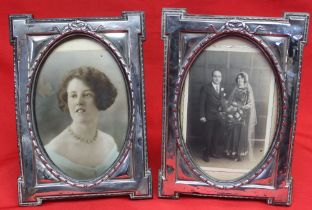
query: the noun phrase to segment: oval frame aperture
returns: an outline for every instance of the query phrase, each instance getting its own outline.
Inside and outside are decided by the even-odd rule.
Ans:
[[[262,173],[266,166],[270,164],[283,136],[282,130],[283,126],[282,122],[286,119],[283,113],[286,109],[287,103],[287,98],[284,75],[282,73],[280,65],[271,49],[260,39],[253,34],[243,30],[227,29],[223,31],[212,35],[210,34],[203,39],[186,55],[181,66],[179,76],[176,82],[175,99],[175,107],[178,107],[177,112],[174,116],[174,123],[176,126],[175,138],[178,144],[178,148],[187,165],[196,177],[210,185],[220,188],[233,188],[238,187],[249,182]],[[230,83],[235,83],[234,75],[245,72],[248,67],[243,67],[245,62],[240,62],[241,54],[245,49],[239,49],[237,53],[233,53],[236,60],[239,60],[235,63],[232,59],[232,64],[229,64],[229,57],[224,58],[225,52],[218,50],[215,45],[227,45],[231,39],[234,43],[238,40],[256,48],[263,58],[256,59],[260,64],[260,60],[266,61],[270,72],[264,75],[269,80],[274,83],[274,91],[270,90],[271,95],[265,95],[268,101],[273,92],[274,100],[261,104],[257,100],[261,94],[261,84],[255,84],[261,80],[255,73],[251,79],[250,91],[254,87],[256,105],[261,113],[262,107],[267,107],[266,115],[271,116],[273,111],[273,118],[267,117],[267,124],[263,123],[257,116],[260,126],[272,123],[272,126],[263,130],[270,129],[269,134],[262,134],[258,131],[257,136],[264,136],[271,142],[262,149],[263,154],[251,168],[242,175],[227,178],[223,178],[222,170],[229,174],[239,173],[243,170],[228,167],[238,163],[234,161],[234,149],[230,151],[226,151],[226,149],[235,147],[235,141],[238,129],[241,133],[243,125],[238,128],[237,124],[242,123],[244,119],[244,109],[236,122],[227,116],[236,114],[226,111],[233,102],[233,95],[237,94],[237,87]],[[193,152],[186,138],[186,133],[191,131],[187,124],[194,125],[195,131],[202,130],[207,130],[206,126],[207,122],[216,129],[219,126],[224,129],[221,133],[232,133],[222,140],[224,144],[220,154],[212,154],[215,150],[207,151],[207,146],[201,142],[196,151],[195,144]],[[203,116],[200,113],[202,109],[207,109],[207,100],[214,101],[215,96],[213,92],[217,92],[214,86],[205,84],[199,89],[199,83],[196,77],[200,80],[204,77],[210,77],[210,82],[212,81],[213,71],[222,69],[226,64],[223,63],[222,58],[228,62],[227,67],[227,73],[220,73],[227,84],[225,89],[221,82],[218,95],[224,95],[225,100],[221,103],[221,96],[219,103],[218,113],[225,113],[225,115],[218,115],[218,122],[225,122],[216,126],[210,124],[214,119],[214,115],[205,111],[205,121],[200,122]],[[210,47],[216,48],[210,51],[210,55],[215,63],[211,62],[204,67],[212,70],[208,74],[206,69],[196,75],[190,76],[190,72],[195,70],[191,68],[197,61],[197,59],[205,60],[209,60],[207,56],[204,59],[199,57]],[[208,97],[204,106],[201,102],[203,97]],[[202,63],[210,61],[198,61],[200,67],[203,67]],[[204,139],[210,134],[199,135]],[[194,88],[188,88],[191,80]],[[256,71],[259,64],[254,64]],[[190,109],[189,103],[195,107]],[[191,90],[186,94],[185,89]],[[210,147],[214,147],[212,140]],[[243,163],[241,159],[238,159],[239,163]],[[189,117],[192,121],[186,121]],[[205,156],[209,156],[209,158],[205,160]],[[204,168],[211,171],[208,173]],[[187,97],[192,94],[194,97]],[[206,71],[206,75],[201,74]],[[202,165],[210,165],[205,167]]]
[[[106,180],[114,174],[120,168],[130,149],[134,130],[135,113],[134,106],[132,84],[128,67],[122,55],[114,45],[108,38],[99,35],[90,31],[83,31],[71,30],[54,38],[39,54],[33,65],[28,85],[31,95],[33,100],[28,102],[27,108],[30,117],[28,124],[31,131],[32,141],[38,155],[45,166],[58,180],[63,181],[77,187],[92,187]],[[64,130],[55,136],[52,140],[56,139],[63,134],[66,138],[70,139],[70,133],[73,139],[79,140],[75,145],[82,145],[84,139],[71,130],[75,121],[70,110],[65,111],[66,117],[61,117],[60,110],[52,112],[61,105],[56,105],[57,97],[60,98],[56,91],[57,87],[62,83],[64,84],[64,78],[71,76],[73,70],[75,74],[74,78],[80,78],[83,84],[95,93],[94,100],[94,104],[100,114],[96,115],[98,126],[92,141],[99,142],[94,148],[103,146],[103,148],[110,147],[111,149],[103,153],[110,154],[104,157],[100,155],[95,161],[90,163],[91,167],[90,173],[86,175],[75,175],[71,169],[67,169],[67,165],[71,165],[76,167],[76,162],[68,161],[57,154],[56,156],[46,150],[44,145],[48,144],[47,139],[51,139],[51,135],[45,135],[48,129],[55,128],[56,124]],[[50,117],[56,117],[53,126],[49,125],[50,120],[47,120],[38,107],[43,107],[43,110],[47,113],[46,105],[51,105],[50,113]],[[58,84],[46,80],[54,76]],[[86,171],[84,162],[78,171]],[[59,66],[53,62],[52,55],[59,62]],[[83,146],[87,149],[93,142],[89,142]],[[51,66],[59,70],[55,72],[51,71]],[[84,161],[83,157],[78,159],[79,164]],[[49,100],[41,100],[44,96],[48,96]],[[62,59],[66,54],[71,55],[66,58]],[[45,128],[43,128],[43,122],[47,122]],[[83,71],[83,75],[75,77]],[[59,129],[53,129],[53,134]],[[63,129],[66,123],[68,128]],[[100,93],[105,91],[105,96]],[[93,115],[89,111],[87,115]],[[43,119],[37,119],[42,115]],[[66,85],[69,86],[71,79]],[[56,51],[60,55],[55,55]],[[88,109],[83,106],[83,110]],[[42,75],[46,73],[44,78]],[[96,160],[104,160],[101,162]],[[120,37],[121,32],[118,32]]]

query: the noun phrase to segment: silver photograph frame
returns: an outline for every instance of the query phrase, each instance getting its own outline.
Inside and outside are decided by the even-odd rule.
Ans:
[[[143,59],[142,45],[145,37],[144,12],[123,12],[120,17],[76,18],[42,19],[34,19],[30,14],[14,15],[9,16],[10,26],[10,41],[14,48],[15,105],[19,153],[21,170],[18,180],[18,190],[19,206],[31,206],[40,205],[45,200],[102,197],[127,195],[132,199],[144,199],[152,197],[151,173],[147,159],[147,151],[144,84]],[[105,171],[94,177],[87,179],[74,178],[65,173],[54,164],[45,150],[37,127],[42,125],[36,121],[36,97],[37,82],[45,62],[56,48],[71,39],[77,38],[87,39],[99,45],[109,54],[118,68],[125,88],[124,95],[127,119],[126,119],[122,142],[119,149],[119,155]],[[120,124],[111,124],[107,126],[118,128]],[[78,50],[77,53],[83,53]]]
[[[291,169],[299,94],[303,48],[307,41],[309,14],[305,13],[285,13],[282,18],[269,17],[215,16],[188,14],[186,9],[169,9],[163,9],[162,16],[162,36],[164,43],[164,69],[162,135],[162,163],[159,171],[158,194],[160,198],[178,198],[183,195],[218,197],[223,198],[242,198],[266,200],[267,204],[280,205],[291,205],[293,181]],[[275,85],[278,95],[274,103],[270,103],[268,107],[276,110],[275,120],[271,119],[273,131],[270,144],[266,145],[266,151],[261,158],[249,171],[238,177],[229,179],[221,179],[204,171],[203,167],[199,164],[204,161],[197,161],[189,146],[188,125],[194,121],[186,121],[196,115],[196,108],[192,109],[189,115],[184,102],[191,103],[185,96],[184,88],[189,82],[189,74],[195,71],[193,67],[206,49],[221,40],[233,37],[247,41],[254,45],[270,66],[270,71],[274,77]],[[213,57],[206,56],[205,59],[214,64],[218,70],[221,65],[222,57]],[[206,75],[198,73],[198,81]],[[187,94],[194,96],[198,92],[194,91]],[[210,158],[209,163],[219,159]],[[222,56],[223,51],[219,50],[218,54]],[[234,47],[225,45],[224,49]],[[243,48],[236,50],[241,53]],[[266,91],[258,90],[259,94]],[[199,85],[197,81],[193,86]],[[200,104],[195,100],[194,104]],[[243,65],[238,62],[237,66]]]

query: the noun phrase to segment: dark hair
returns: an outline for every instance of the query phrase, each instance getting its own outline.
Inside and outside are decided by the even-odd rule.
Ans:
[[[94,102],[96,107],[100,110],[105,110],[113,104],[117,95],[117,91],[115,87],[111,82],[109,78],[102,72],[92,67],[82,67],[71,70],[65,78],[61,84],[60,88],[58,92],[58,97],[59,107],[63,112],[68,112],[67,96],[67,88],[70,81],[75,78],[79,79],[92,90],[95,94],[95,100]]]
[[[244,80],[245,85],[248,81],[246,80],[248,80],[247,75],[247,74],[243,72],[239,72],[241,73],[238,73],[235,79],[235,82],[238,83],[238,77],[241,76]]]

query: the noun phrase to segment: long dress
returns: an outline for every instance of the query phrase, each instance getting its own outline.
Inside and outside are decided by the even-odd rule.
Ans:
[[[230,96],[228,104],[233,104],[237,105],[238,109],[242,111],[243,114],[241,116],[242,118],[239,123],[229,123],[228,128],[228,139],[226,147],[226,152],[231,155],[238,159],[239,159],[248,155],[250,159],[253,159],[253,144],[254,134],[256,122],[256,113],[253,92],[249,84],[242,88],[235,87]]]

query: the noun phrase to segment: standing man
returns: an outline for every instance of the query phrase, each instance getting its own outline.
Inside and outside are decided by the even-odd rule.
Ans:
[[[203,137],[205,143],[203,157],[203,161],[209,162],[209,157],[218,157],[222,154],[223,156],[223,141],[221,133],[223,129],[220,121],[218,115],[219,109],[223,102],[225,94],[224,93],[224,89],[221,85],[222,75],[219,70],[214,70],[212,73],[212,82],[203,85],[200,91],[200,121],[205,124],[204,128]]]

